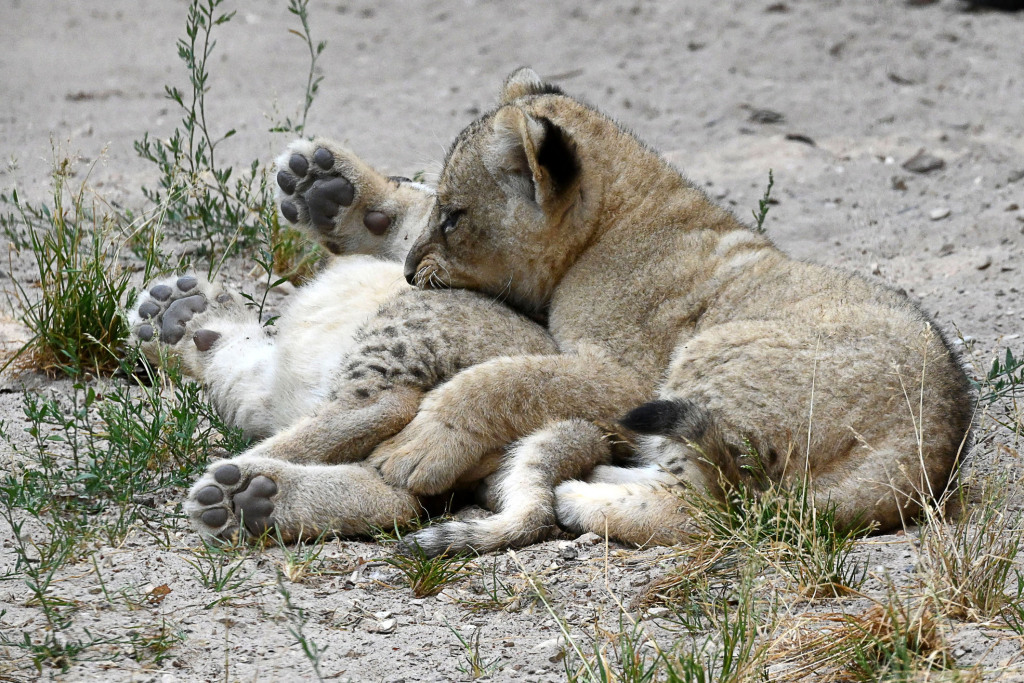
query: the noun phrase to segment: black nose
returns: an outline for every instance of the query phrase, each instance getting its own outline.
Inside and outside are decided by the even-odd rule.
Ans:
[[[418,260],[411,253],[405,262],[404,269],[405,278],[410,285],[415,285],[414,280],[418,264]]]

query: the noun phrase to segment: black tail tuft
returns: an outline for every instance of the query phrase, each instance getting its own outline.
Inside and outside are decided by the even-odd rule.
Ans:
[[[688,409],[688,405],[680,401],[664,400],[657,400],[642,405],[632,410],[619,421],[621,425],[639,434],[668,435],[676,428]]]

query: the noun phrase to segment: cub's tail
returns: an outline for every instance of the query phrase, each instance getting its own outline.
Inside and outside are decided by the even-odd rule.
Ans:
[[[728,445],[710,412],[690,399],[675,398],[652,401],[635,408],[619,421],[622,426],[638,434],[663,437],[678,442],[688,451],[683,457],[691,457],[702,471],[707,482],[721,493],[740,483],[741,476],[737,460],[738,453]]]

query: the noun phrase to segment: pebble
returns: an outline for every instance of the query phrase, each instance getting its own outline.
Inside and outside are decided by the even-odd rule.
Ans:
[[[649,609],[647,613],[648,617],[653,618],[662,617],[670,613],[669,608],[661,606],[662,607],[653,607]]]
[[[785,118],[783,114],[773,110],[761,108],[756,108],[751,110],[748,120],[753,123],[766,124],[775,124],[783,122]]]
[[[930,219],[934,221],[942,220],[947,217],[951,214],[951,209],[947,207],[941,207],[932,210],[929,214]]]
[[[923,148],[919,152],[902,164],[903,168],[911,172],[923,174],[939,170],[945,167],[945,160],[928,153]]]
[[[991,256],[986,256],[984,260],[980,264],[976,266],[976,269],[980,271],[985,270],[991,266],[993,261]]]
[[[367,626],[367,631],[372,633],[385,634],[393,632],[396,628],[397,624],[397,619],[391,618],[375,622]]]
[[[578,545],[595,545],[603,542],[604,538],[594,532],[588,532],[576,538],[573,542]]]

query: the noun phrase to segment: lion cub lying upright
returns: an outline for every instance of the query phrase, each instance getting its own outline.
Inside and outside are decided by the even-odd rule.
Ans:
[[[834,506],[839,523],[893,528],[945,488],[971,428],[973,406],[968,379],[938,330],[905,296],[855,275],[791,259],[713,203],[658,155],[609,118],[543,82],[530,70],[518,70],[505,83],[500,106],[471,124],[453,144],[440,175],[430,222],[406,259],[406,277],[419,287],[469,288],[504,298],[526,312],[545,311],[560,354],[510,359],[431,406],[430,422],[381,446],[370,457],[390,483],[423,495],[446,490],[488,452],[517,441],[519,465],[505,479],[507,522],[523,519],[522,509],[554,506],[559,524],[577,532],[591,531],[636,544],[675,542],[690,530],[677,493],[688,485],[719,491],[751,478],[750,453],[758,454],[764,477],[783,484],[808,483],[816,506]],[[628,399],[615,407],[627,427],[640,433],[641,468],[597,467],[587,480],[561,482],[556,462],[609,448],[606,439],[576,419],[590,415],[593,396],[614,394]],[[511,536],[487,520],[429,527],[414,538],[430,552],[464,548],[489,549]]]

